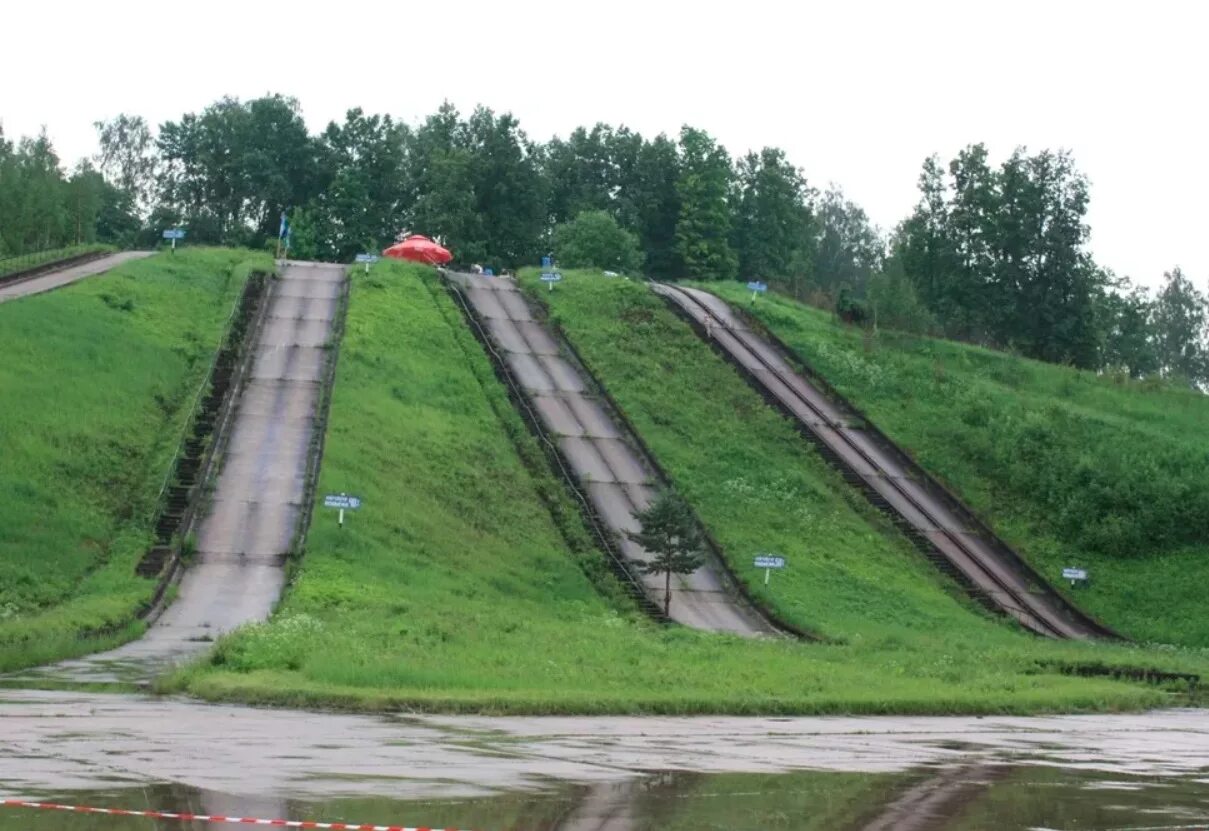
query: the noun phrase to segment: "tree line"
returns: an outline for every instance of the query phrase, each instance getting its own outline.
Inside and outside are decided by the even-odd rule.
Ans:
[[[316,135],[308,132],[296,99],[272,95],[246,101],[228,98],[153,129],[142,117],[128,114],[97,124],[100,153],[65,175],[46,135],[11,143],[0,134],[0,253],[95,240],[152,246],[164,227],[184,226],[193,242],[254,246],[273,245],[283,209],[290,215],[294,255],[339,261],[390,244],[403,229],[441,238],[462,262],[515,268],[553,250],[564,265],[591,265],[666,279],[760,279],[801,300],[834,310],[850,322],[938,334],[1085,368],[1118,370],[1135,377],[1160,375],[1209,384],[1209,324],[1205,296],[1176,268],[1154,296],[1096,264],[1087,249],[1088,184],[1068,152],[1018,150],[996,168],[983,145],[968,146],[945,166],[936,156],[924,161],[915,211],[886,235],[836,186],[817,190],[778,147],[732,156],[704,130],[685,125],[677,135],[646,137],[623,126],[597,124],[542,143],[531,140],[514,117],[480,106],[466,116],[448,103],[416,125],[353,108]]]

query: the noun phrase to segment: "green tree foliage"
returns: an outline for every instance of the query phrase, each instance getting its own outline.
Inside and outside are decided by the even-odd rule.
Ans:
[[[733,243],[738,255],[740,276],[746,279],[763,279],[782,284],[796,295],[802,294],[798,284],[808,279],[802,265],[813,262],[816,248],[814,221],[810,206],[812,195],[801,172],[789,163],[782,150],[775,148],[764,148],[759,154],[750,153],[738,160],[736,196],[734,200]]]
[[[97,129],[100,152],[94,157],[99,170],[111,185],[129,195],[134,209],[140,216],[155,194],[156,176],[158,161],[154,136],[143,116],[120,114],[109,121],[96,121],[93,126]]]
[[[1119,279],[1108,273],[1104,282],[1112,289],[1101,294],[1098,300],[1097,319],[1103,340],[1100,364],[1105,369],[1122,372],[1135,379],[1154,374],[1160,367],[1152,326],[1153,301],[1144,287],[1134,287],[1127,278]]]
[[[880,236],[860,207],[846,198],[841,190],[833,185],[823,195],[817,208],[818,238],[814,254],[813,281],[816,287],[835,297],[843,287],[858,294],[865,294],[871,277],[881,265],[884,247]]]
[[[687,273],[695,278],[710,280],[734,279],[738,272],[738,258],[729,241],[731,227],[728,197],[731,188],[732,170],[728,154],[704,131],[685,126],[680,135],[680,170],[676,188],[681,205],[675,233],[677,252]]]
[[[394,121],[390,116],[367,115],[359,108],[347,111],[343,124],[332,121],[318,138],[318,153],[325,180],[306,210],[306,221],[313,232],[314,256],[337,261],[350,259],[361,251],[375,251],[390,244],[406,223],[411,204],[407,181],[409,132],[405,124]],[[298,219],[294,218],[294,237],[298,235]]]
[[[644,573],[665,576],[664,614],[669,614],[671,598],[671,575],[676,574],[691,574],[703,564],[703,541],[695,520],[686,502],[672,491],[664,491],[644,510],[635,515],[641,526],[641,531],[626,534],[631,540],[653,556],[650,560],[642,564]]]
[[[1184,275],[1178,267],[1164,274],[1164,284],[1156,298],[1153,309],[1154,344],[1158,362],[1164,374],[1187,382],[1195,386],[1209,383],[1209,302]]]
[[[443,239],[460,260],[513,267],[535,260],[542,248],[546,227],[545,185],[535,148],[510,114],[498,115],[481,106],[465,121],[448,102],[416,131],[410,146],[410,187],[414,202],[411,214],[411,230]]]
[[[603,210],[583,211],[572,221],[559,225],[554,231],[554,249],[560,264],[570,268],[591,268],[608,269],[630,274],[638,272],[642,265],[643,259],[637,237],[620,226],[610,214]]]
[[[680,159],[676,144],[665,135],[661,134],[654,139],[643,143],[638,153],[635,173],[629,196],[638,224],[638,234],[645,257],[645,268],[648,275],[658,279],[668,279],[684,273],[684,267],[677,249],[676,234],[681,205],[678,184],[680,177]]]
[[[136,218],[132,217],[128,200],[123,193],[105,182],[102,176],[87,162],[80,162],[70,176],[65,176],[58,157],[49,139],[44,132],[33,138],[23,138],[14,145],[0,132],[0,255],[14,255],[83,243],[120,241]]]
[[[226,97],[205,109],[200,115],[190,113],[161,127],[157,142],[163,161],[162,204],[177,213],[190,227],[192,237],[234,243],[257,243],[276,235],[281,209],[306,203],[319,187],[316,145],[306,130],[297,101],[277,94],[245,102]]]
[[[1089,230],[1084,221],[1088,199],[1087,183],[1067,152],[1043,151],[1033,156],[1018,148],[998,170],[990,168],[984,146],[976,144],[963,150],[949,165],[947,183],[936,158],[926,160],[920,179],[921,199],[912,216],[902,224],[894,240],[895,254],[948,335],[1017,349],[1034,358],[1086,367],[1099,365],[1103,332],[1098,328],[1097,306],[1107,278],[1085,251]]]

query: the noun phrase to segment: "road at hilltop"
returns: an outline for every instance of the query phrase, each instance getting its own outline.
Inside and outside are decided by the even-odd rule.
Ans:
[[[126,262],[151,256],[155,252],[141,251],[129,251],[114,254],[84,263],[40,274],[29,279],[19,280],[6,285],[0,285],[0,303],[19,298],[44,292],[70,284],[87,277],[96,275],[112,269]]]

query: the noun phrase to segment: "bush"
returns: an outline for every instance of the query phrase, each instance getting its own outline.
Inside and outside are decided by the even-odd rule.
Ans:
[[[638,239],[634,234],[621,227],[611,215],[604,211],[588,211],[580,213],[574,220],[558,226],[554,233],[555,248],[560,265],[570,268],[587,268],[608,269],[626,273],[635,273],[640,270],[643,259]]]

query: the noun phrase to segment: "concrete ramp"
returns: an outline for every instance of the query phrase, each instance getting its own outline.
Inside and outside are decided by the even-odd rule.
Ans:
[[[591,390],[594,386],[584,370],[565,353],[558,337],[541,322],[512,279],[450,272],[447,277],[462,294],[472,314],[510,374],[532,406],[544,434],[553,441],[602,524],[617,537],[623,556],[638,562],[650,560],[650,554],[627,539],[624,532],[640,528],[633,515],[649,505],[659,485],[653,466],[608,408]],[[742,596],[720,562],[710,560],[693,575],[672,577],[671,619],[695,628],[754,636],[773,633],[777,630]],[[662,609],[664,576],[641,576],[648,595]]]
[[[716,296],[702,290],[654,283],[654,290],[666,298],[729,358],[768,399],[798,421],[826,459],[830,461],[879,508],[894,518],[937,566],[969,588],[976,598],[1019,621],[1024,627],[1040,635],[1066,639],[1119,638],[1065,599],[956,497],[944,489],[906,453],[870,423],[863,414],[817,378],[799,372],[790,361],[786,349],[752,329],[745,318]]]
[[[244,624],[267,618],[282,591],[286,556],[303,512],[309,456],[327,365],[325,343],[331,333],[345,279],[344,266],[291,262],[270,288],[266,316],[256,336],[252,365],[240,390],[222,454],[221,469],[196,535],[197,549],[180,582],[178,597],[138,640],[111,651],[22,673],[22,677],[69,682],[140,683],[208,649],[215,638]]]

